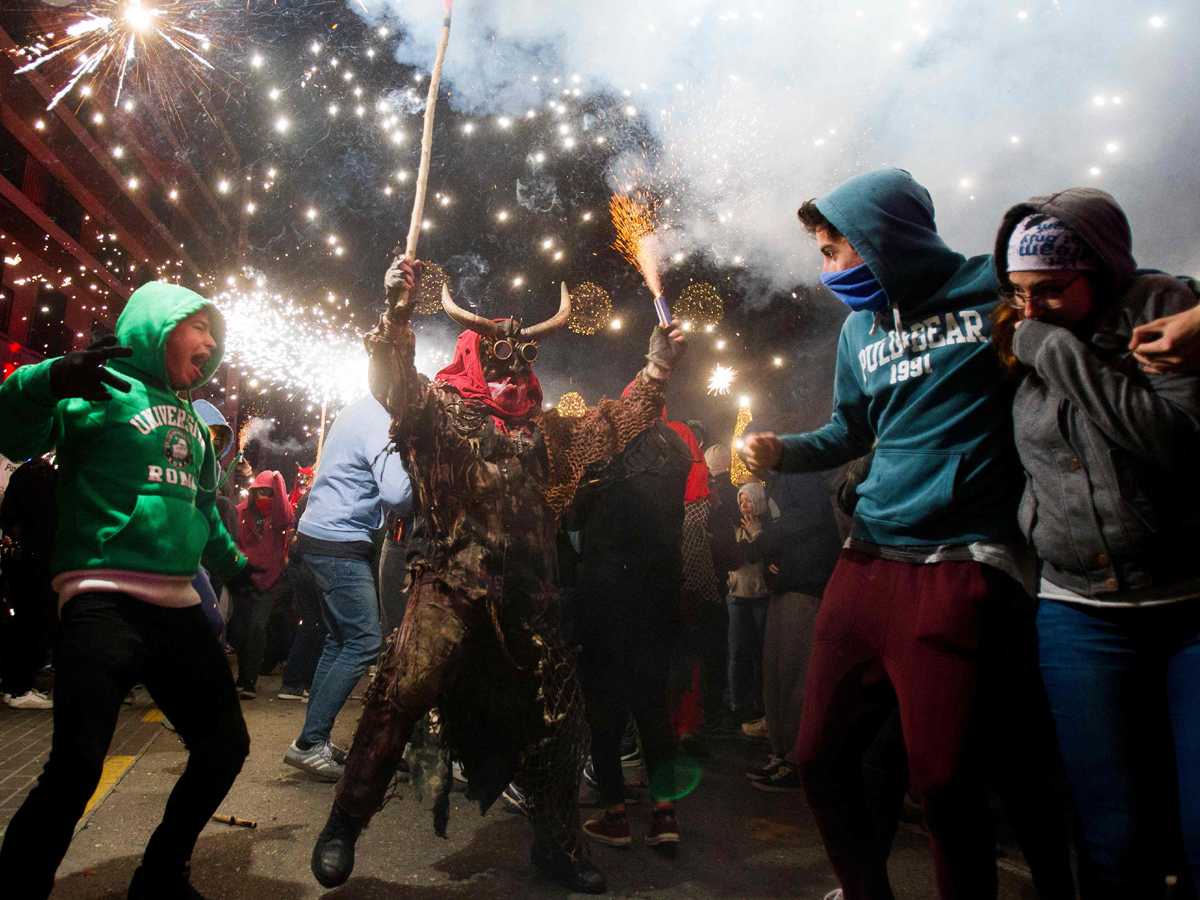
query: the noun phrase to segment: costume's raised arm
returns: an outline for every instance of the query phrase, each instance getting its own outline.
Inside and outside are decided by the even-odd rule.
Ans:
[[[410,290],[420,277],[421,263],[411,263],[403,257],[399,257],[390,265],[385,277],[385,291],[388,302],[388,311],[381,315],[376,327],[364,336],[364,344],[369,360],[369,384],[372,395],[391,413],[394,425],[400,423],[411,408],[419,399],[424,389],[417,374],[414,361],[415,337],[408,324],[411,311]]]
[[[673,322],[671,334],[657,326],[651,338],[647,365],[638,375],[621,400],[603,400],[580,417],[564,417],[551,410],[542,420],[550,468],[546,492],[548,503],[560,515],[570,503],[585,468],[591,464],[606,461],[621,453],[629,442],[664,414],[666,388],[671,370],[683,354],[685,345],[677,322]]]

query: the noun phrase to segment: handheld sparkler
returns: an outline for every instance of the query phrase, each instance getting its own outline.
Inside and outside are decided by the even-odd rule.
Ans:
[[[670,310],[666,301],[661,293],[654,298],[654,307],[658,317],[659,323],[663,328],[669,328],[671,321],[671,315]]]

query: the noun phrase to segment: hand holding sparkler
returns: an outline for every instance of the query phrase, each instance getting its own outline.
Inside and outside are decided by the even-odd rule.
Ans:
[[[744,437],[740,454],[747,467],[753,471],[767,471],[776,469],[782,460],[783,446],[781,441],[773,432],[748,434]]]
[[[670,319],[669,326],[657,326],[653,329],[647,356],[648,363],[646,370],[650,377],[665,381],[686,351],[687,346],[685,336],[677,319]]]

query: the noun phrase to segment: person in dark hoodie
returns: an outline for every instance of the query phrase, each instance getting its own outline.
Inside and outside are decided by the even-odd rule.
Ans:
[[[116,335],[59,358],[19,368],[0,386],[0,453],[19,460],[57,448],[59,523],[51,565],[62,624],[61,650],[56,661],[53,741],[49,758],[37,783],[9,824],[0,853],[0,880],[7,900],[46,899],[75,827],[97,785],[124,696],[140,680],[186,743],[190,755],[128,890],[131,900],[185,900],[201,896],[189,883],[189,861],[198,835],[234,781],[249,750],[249,737],[225,657],[205,622],[192,582],[202,562],[236,584],[254,573],[221,524],[214,505],[218,470],[209,433],[196,416],[187,393],[208,381],[222,361],[225,322],[212,302],[178,285],[153,282],[134,290],[117,322]]]
[[[625,808],[625,784],[621,763],[621,740],[630,714],[637,725],[655,803],[646,840],[652,847],[680,842],[676,814],[671,802],[676,741],[668,713],[668,682],[676,638],[682,626],[684,498],[692,463],[692,452],[682,437],[661,420],[634,438],[617,458],[586,470],[566,519],[570,531],[580,531],[573,637],[580,643],[579,674],[591,736],[591,756],[605,812],[582,826],[592,840],[612,846],[628,846],[632,840]]]
[[[54,637],[57,600],[51,585],[51,561],[57,522],[57,508],[53,499],[57,478],[55,467],[49,459],[36,457],[18,467],[13,473],[0,504],[0,530],[15,543],[4,563],[4,574],[8,583],[8,615],[0,616],[0,699],[11,709],[51,709],[54,701],[35,687],[36,676],[44,664]]]
[[[804,788],[846,899],[892,897],[886,870],[886,841],[873,827],[863,789],[862,753],[898,703],[914,793],[921,799],[931,842],[941,898],[993,898],[997,890],[994,841],[972,733],[979,686],[982,607],[1020,593],[1021,549],[1014,513],[1021,479],[1011,432],[1012,387],[1006,383],[989,334],[999,286],[988,255],[967,259],[949,248],[937,234],[931,197],[906,171],[886,169],[853,177],[825,197],[801,205],[798,218],[816,239],[824,261],[822,281],[852,309],[840,332],[831,423],[814,433],[746,436],[743,455],[751,469],[789,473],[828,470],[861,457],[876,446],[870,476],[859,486],[853,526],[817,615],[796,755]]]
[[[801,788],[794,754],[813,639],[813,628],[822,594],[837,562],[840,546],[830,497],[820,473],[774,475],[768,480],[767,493],[781,513],[766,536],[764,558],[771,580],[763,649],[763,692],[766,732],[772,752],[766,766],[747,773],[755,789],[770,792],[796,792]]]
[[[1075,188],[1015,205],[1005,216],[996,240],[995,266],[1010,308],[996,317],[1010,325],[1012,365],[1023,375],[1013,406],[1017,446],[1027,477],[1018,520],[1041,563],[1037,628],[1039,660],[1082,829],[1080,875],[1083,898],[1161,897],[1171,828],[1160,813],[1175,805],[1162,796],[1175,780],[1184,848],[1194,881],[1200,882],[1200,567],[1194,540],[1200,529],[1200,482],[1193,463],[1200,455],[1200,376],[1146,372],[1130,348],[1131,336],[1144,324],[1189,311],[1197,300],[1181,279],[1136,269],[1129,222],[1114,198],[1099,189]],[[1173,744],[1175,778],[1165,777]]]

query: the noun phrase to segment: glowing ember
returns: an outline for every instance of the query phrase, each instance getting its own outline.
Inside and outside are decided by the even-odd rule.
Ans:
[[[737,375],[736,371],[731,367],[717,364],[711,372],[708,384],[708,394],[722,396],[729,394],[733,383]]]

